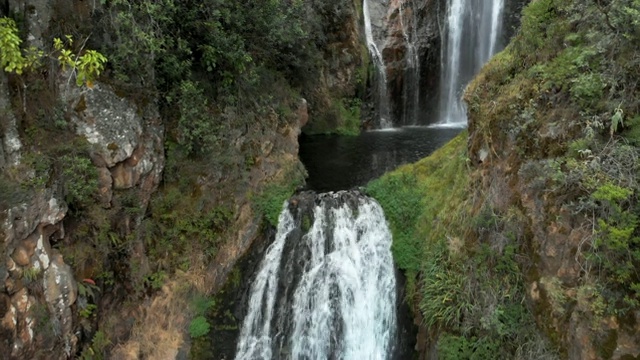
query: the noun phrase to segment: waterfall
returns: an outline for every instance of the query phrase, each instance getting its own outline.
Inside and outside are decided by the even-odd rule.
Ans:
[[[369,0],[363,0],[363,11],[365,26],[365,33],[367,44],[371,58],[376,69],[376,77],[374,81],[377,89],[375,102],[376,108],[376,115],[379,122],[378,124],[381,129],[394,127],[391,117],[390,110],[389,96],[387,86],[387,79],[386,70],[383,57],[375,40],[373,33],[370,6]]]
[[[394,347],[396,335],[396,286],[391,251],[391,237],[382,209],[375,201],[354,191],[320,194],[304,193],[291,200],[285,207],[280,216],[276,239],[268,249],[251,288],[247,314],[244,320],[237,349],[236,359],[390,359]]]
[[[418,22],[416,12],[416,7],[413,0],[402,0],[399,6],[399,17],[404,40],[406,48],[405,62],[406,64],[405,69],[403,89],[403,125],[417,125],[420,100],[420,62],[416,42],[418,38],[416,33]],[[408,11],[411,17],[405,18]]]
[[[504,4],[504,0],[487,1],[483,0],[449,0],[446,31],[446,42],[443,41],[442,54],[442,69],[440,95],[440,119],[438,126],[466,126],[466,110],[461,98],[464,87],[500,47],[499,40],[502,30],[501,21]]]

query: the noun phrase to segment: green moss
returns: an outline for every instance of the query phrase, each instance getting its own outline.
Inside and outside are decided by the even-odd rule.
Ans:
[[[360,113],[361,103],[360,99],[355,98],[349,101],[343,99],[336,102],[337,109],[340,116],[340,125],[336,128],[336,133],[343,135],[358,135],[360,131],[360,123],[361,117]]]
[[[466,139],[467,133],[463,132],[449,143],[428,157],[414,164],[404,166],[374,181],[367,185],[367,193],[376,199],[382,206],[389,221],[394,238],[393,248],[395,261],[401,269],[419,270],[424,248],[434,243],[438,239],[444,239],[448,237],[461,237],[469,220],[464,207],[468,191],[468,170],[466,166]]]
[[[281,182],[267,184],[258,194],[251,197],[252,200],[258,212],[262,214],[271,226],[277,227],[279,215],[282,211],[285,201],[289,199],[296,189],[299,186],[305,182],[301,174],[295,170],[290,170],[287,176],[284,176]]]
[[[395,263],[408,274],[407,297],[413,308],[421,312],[424,324],[429,329],[446,331],[437,344],[440,357],[447,359],[470,359],[511,358],[524,348],[538,349],[543,358],[552,358],[556,356],[543,339],[538,335],[532,315],[524,304],[525,294],[523,280],[516,258],[519,249],[517,241],[522,217],[516,210],[501,214],[486,206],[483,211],[473,211],[474,197],[478,196],[473,184],[466,154],[468,133],[465,131],[430,156],[414,164],[406,165],[368,184],[366,189],[383,207],[393,235],[392,247]],[[478,233],[505,233],[504,240],[509,242],[500,249],[475,241]]]

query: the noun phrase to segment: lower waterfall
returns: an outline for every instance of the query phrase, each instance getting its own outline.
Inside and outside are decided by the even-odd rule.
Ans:
[[[312,193],[299,194],[286,203],[280,216],[276,238],[267,250],[251,287],[247,313],[243,322],[235,359],[366,359],[390,359],[394,350],[396,335],[396,283],[391,249],[392,238],[381,207],[372,199],[353,190],[316,195]]]

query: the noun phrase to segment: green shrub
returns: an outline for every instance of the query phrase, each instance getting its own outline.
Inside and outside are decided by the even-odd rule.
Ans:
[[[205,316],[210,309],[214,308],[216,304],[216,299],[200,295],[197,294],[193,299],[191,303],[193,310],[196,315],[201,316],[199,315]]]
[[[188,154],[195,153],[199,155],[210,154],[216,142],[220,126],[216,122],[216,118],[210,112],[208,108],[208,101],[198,83],[186,80],[180,83],[180,87],[176,89],[175,97],[179,112],[178,129],[179,134],[178,139],[179,143],[185,148]]]
[[[20,75],[25,65],[25,60],[22,55],[20,45],[22,41],[18,35],[18,30],[14,20],[2,16],[0,19],[0,68],[7,72],[15,72]]]
[[[79,208],[85,207],[93,201],[93,197],[97,194],[98,186],[98,174],[96,168],[88,157],[76,154],[72,155],[65,155],[60,158],[59,162],[65,195],[65,200],[72,206]]]
[[[474,337],[468,338],[444,333],[438,340],[437,346],[438,354],[438,358],[444,360],[486,360],[498,358],[503,353],[500,343],[488,338],[478,338]]]
[[[144,223],[145,243],[150,256],[159,266],[155,271],[154,277],[145,279],[148,286],[161,286],[163,273],[179,267],[188,266],[189,259],[194,251],[202,253],[209,259],[213,258],[217,252],[220,239],[233,217],[232,212],[224,206],[216,206],[206,197],[201,198],[191,195],[185,196],[178,187],[172,185],[167,187],[153,199],[150,207],[151,215]]]
[[[192,320],[189,326],[189,333],[192,338],[197,338],[202,337],[208,334],[210,330],[210,324],[204,316],[198,316]]]
[[[627,293],[624,300],[633,307],[640,307],[640,277],[637,273],[637,269],[640,264],[640,238],[636,230],[640,221],[638,215],[628,206],[634,191],[622,187],[609,183],[600,186],[590,197],[599,204],[599,215],[597,221],[598,230],[593,245],[593,254],[589,257],[605,270],[609,278],[622,287]]]
[[[90,346],[86,346],[83,350],[80,356],[80,359],[85,360],[101,360],[106,358],[106,352],[111,343],[108,337],[104,331],[96,331],[92,338]]]
[[[603,95],[603,90],[605,86],[600,75],[591,73],[586,74],[580,74],[573,82],[571,89],[571,94],[576,102],[584,107],[590,107],[595,103],[597,104]]]
[[[284,202],[289,199],[295,190],[295,184],[268,184],[259,195],[254,197],[254,201],[258,210],[272,226],[277,227],[279,215],[282,211]]]
[[[342,99],[336,102],[338,107],[338,112],[340,116],[340,126],[336,130],[337,133],[343,135],[358,135],[360,131],[361,115],[360,117],[361,99],[355,98],[350,100],[346,99]]]

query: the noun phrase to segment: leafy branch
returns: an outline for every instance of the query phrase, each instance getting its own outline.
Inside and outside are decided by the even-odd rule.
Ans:
[[[44,51],[31,47],[23,52],[20,46],[22,41],[18,35],[18,30],[14,20],[3,16],[0,20],[0,66],[4,71],[21,75],[24,70],[36,68],[41,65],[41,59],[45,57]],[[76,75],[76,84],[81,87],[84,83],[87,87],[92,87],[94,79],[104,70],[104,65],[107,61],[106,57],[97,51],[93,50],[88,50],[83,53],[84,43],[78,53],[74,55],[70,48],[73,44],[73,38],[67,34],[65,43],[59,38],[54,38],[54,52],[47,56],[52,57],[56,52],[58,57],[53,57],[58,60],[63,70],[69,67]]]

